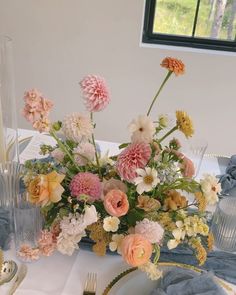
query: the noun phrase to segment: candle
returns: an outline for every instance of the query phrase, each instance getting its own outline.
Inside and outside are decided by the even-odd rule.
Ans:
[[[6,161],[6,143],[3,120],[2,105],[1,100],[1,96],[0,99],[0,163],[5,163]]]

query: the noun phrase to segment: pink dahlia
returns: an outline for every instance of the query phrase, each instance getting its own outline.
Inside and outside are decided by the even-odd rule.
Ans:
[[[93,112],[97,112],[103,110],[108,104],[110,100],[109,92],[105,81],[103,78],[93,75],[87,75],[80,83],[80,84],[85,101],[85,105],[86,105],[88,111]]]
[[[149,144],[147,143],[141,142],[143,143],[134,143],[129,145],[126,149],[122,151],[118,157],[117,164],[117,169],[120,176],[124,179],[128,181],[132,181],[135,177],[137,177],[136,169],[139,168],[144,168],[149,160],[151,155],[151,149]]]
[[[77,197],[79,200],[81,195],[86,195],[90,196],[90,201],[94,201],[99,199],[101,195],[102,189],[102,185],[100,181],[98,176],[89,172],[81,172],[74,176],[69,186],[71,191],[71,195]]]

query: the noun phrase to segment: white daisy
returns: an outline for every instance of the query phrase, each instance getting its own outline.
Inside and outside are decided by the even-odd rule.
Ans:
[[[153,168],[147,167],[144,169],[136,169],[136,171],[138,175],[134,180],[135,185],[137,185],[137,189],[136,187],[137,192],[141,195],[144,192],[148,192],[150,191],[157,186],[158,183],[160,183],[160,179],[157,176],[157,170]]]
[[[221,185],[218,181],[218,179],[214,176],[209,174],[205,174],[203,179],[200,180],[201,188],[204,195],[209,205],[214,205],[218,200],[218,193],[220,193],[221,189]]]
[[[152,121],[148,116],[144,115],[140,115],[129,124],[129,131],[132,132],[132,138],[131,136],[132,142],[143,142],[150,143],[152,140],[155,133],[155,127]]]

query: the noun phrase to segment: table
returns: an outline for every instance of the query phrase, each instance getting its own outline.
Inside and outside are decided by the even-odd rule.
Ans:
[[[99,257],[89,251],[80,249],[71,256],[66,256],[56,252],[50,257],[40,258],[40,260],[28,264],[28,274],[20,286],[15,295],[77,295],[82,294],[85,280],[88,272],[96,272],[98,276],[97,295],[101,295],[108,283],[116,276],[123,271],[129,268],[128,266],[119,255],[107,255],[104,257]],[[209,158],[203,162],[200,174],[205,172],[219,174],[219,168],[216,159],[211,159]],[[109,149],[111,153],[117,153],[117,144],[98,141],[103,151],[104,150]],[[5,259],[13,259],[17,262],[14,250],[12,249],[4,253]],[[22,138],[37,134],[37,132],[20,130],[20,137]],[[11,282],[0,287],[0,295],[6,295],[11,283]],[[233,287],[236,293],[236,286],[229,285]],[[209,208],[212,210],[215,208]]]

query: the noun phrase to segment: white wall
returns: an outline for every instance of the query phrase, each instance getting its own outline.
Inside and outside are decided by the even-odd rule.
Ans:
[[[143,48],[139,46],[143,8],[143,0],[12,0],[0,0],[0,34],[6,34],[12,37],[14,41],[15,74],[17,102],[18,109],[22,108],[23,103],[22,98],[24,91],[33,87],[40,89],[45,95],[54,100],[55,106],[53,113],[53,119],[61,119],[64,115],[74,111],[84,111],[78,83],[85,75],[94,73],[105,77],[110,87],[112,100],[108,108],[95,116],[97,122],[96,137],[100,139],[120,142],[127,140],[129,134],[126,127],[133,117],[146,111],[149,104],[155,92],[166,73],[159,65],[164,56],[173,56],[182,59],[186,65],[186,75],[177,78],[173,76],[161,95],[153,113],[153,117],[160,113],[167,112],[173,112],[177,109],[185,109],[193,118],[197,132],[202,137],[208,138],[209,145],[208,152],[226,154],[236,153],[236,115],[235,76],[236,56],[228,56],[158,49],[154,48]],[[29,128],[28,124],[19,116],[19,126]]]

